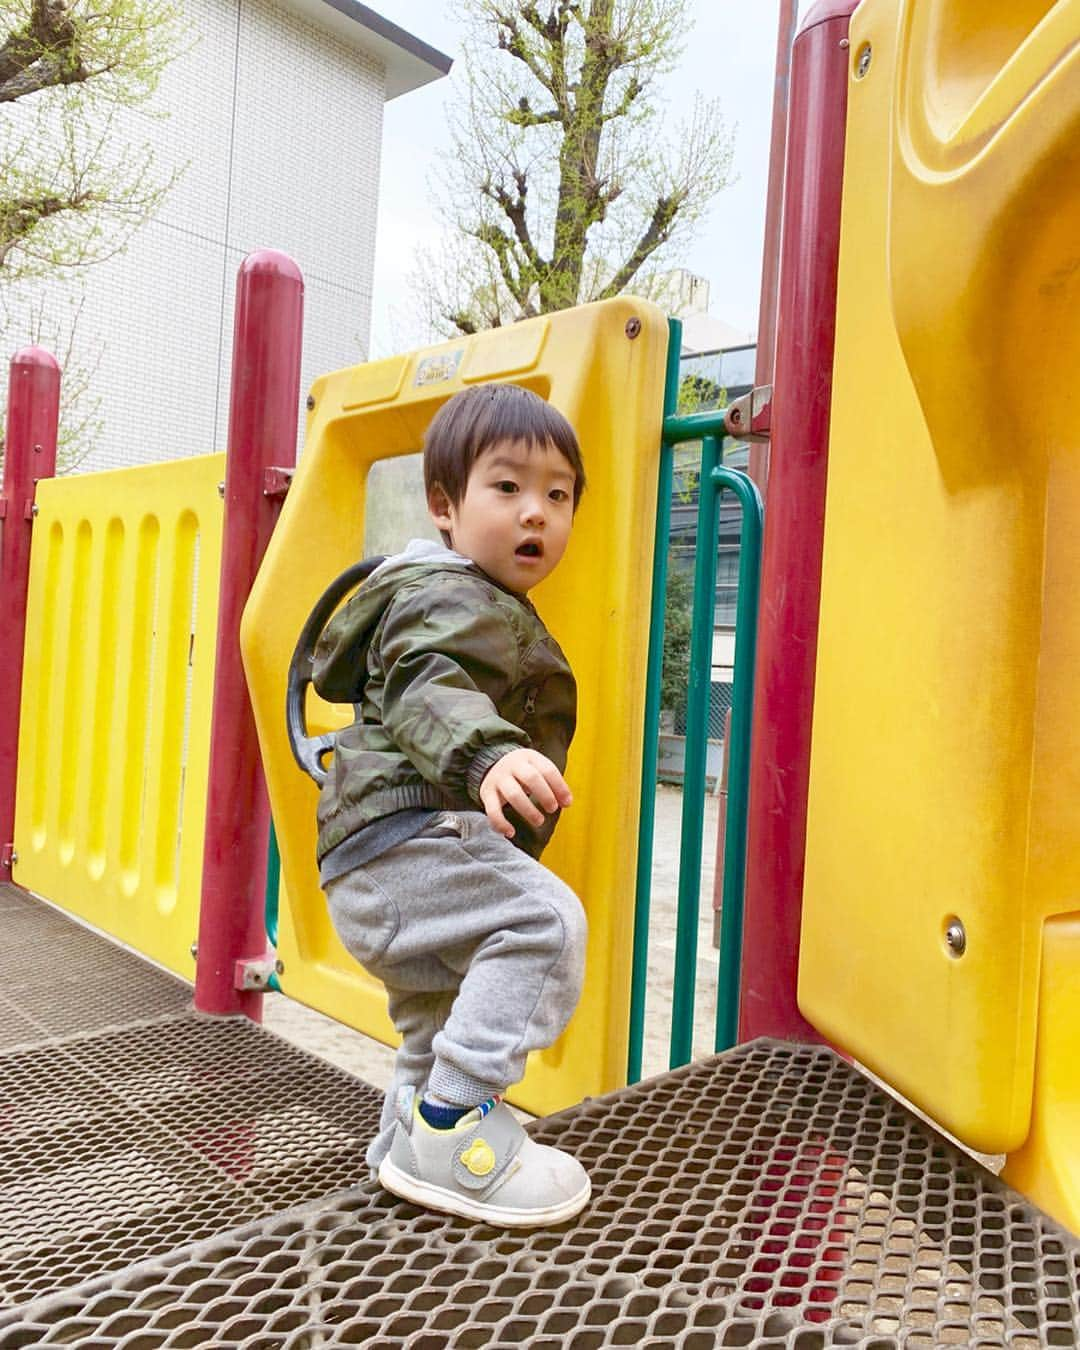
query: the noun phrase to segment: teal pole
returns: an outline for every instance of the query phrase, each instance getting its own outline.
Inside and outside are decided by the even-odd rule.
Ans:
[[[273,821],[271,818],[269,834],[268,854],[264,903],[264,920],[267,936],[271,949],[276,949],[278,938],[279,887],[280,877],[280,854]],[[268,989],[281,991],[276,972],[272,972],[267,981]]]
[[[640,1081],[641,1073],[648,960],[648,947],[657,768],[669,536],[674,454],[672,446],[665,440],[660,447],[644,727],[630,1002],[627,1079],[630,1084]],[[677,407],[682,328],[681,320],[670,319],[663,413],[667,420]]]
[[[722,466],[711,471],[716,487],[733,491],[739,499],[742,512],[735,637],[735,664],[722,892],[721,933],[718,980],[715,1048],[718,1053],[735,1045],[737,1037],[746,859],[752,714],[764,505],[755,483],[744,473]]]
[[[720,463],[720,439],[709,433],[702,440],[690,653],[690,682],[687,711],[682,820],[670,1055],[670,1068],[690,1062],[692,1051],[705,784],[718,544],[718,495],[713,476]]]

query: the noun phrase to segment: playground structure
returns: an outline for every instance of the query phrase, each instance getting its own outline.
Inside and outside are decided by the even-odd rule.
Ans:
[[[1076,736],[1067,698],[1077,626],[1069,605],[1075,416],[1064,369],[1077,343],[1070,226],[1077,218],[1077,3],[1000,7],[980,40],[982,9],[869,0],[817,6],[795,45],[769,494],[751,744],[746,641],[737,650],[745,764],[733,759],[724,889],[726,1017],[718,1042],[733,1041],[742,873],[747,894],[738,1049],[690,1066],[678,991],[670,1075],[625,1087],[640,1010],[633,977],[647,936],[648,806],[658,632],[642,597],[662,595],[663,510],[673,442],[703,438],[698,591],[707,598],[716,489],[753,493],[718,462],[723,416],[675,417],[669,328],[652,307],[626,298],[326,376],[311,389],[305,455],[292,475],[302,282],[282,255],[254,254],[240,276],[228,455],[50,483],[58,371],[36,350],[13,361],[0,545],[0,829],[14,886],[1,888],[0,1186],[0,1346],[640,1345],[897,1346],[1080,1345],[1080,1203],[1076,1010]],[[362,1140],[378,1115],[377,1093],[254,1027],[267,987],[381,1037],[390,1034],[372,989],[335,946],[312,876],[313,789],[292,763],[284,720],[286,664],[305,615],[331,577],[362,554],[373,463],[414,453],[434,408],[460,386],[482,379],[516,379],[559,403],[586,444],[591,485],[565,565],[536,596],[580,676],[583,726],[568,771],[579,795],[546,859],[587,899],[591,922],[589,987],[568,1036],[531,1066],[518,1101],[541,1113],[535,1136],[576,1150],[592,1171],[597,1197],[579,1220],[548,1233],[509,1235],[416,1211],[357,1179]],[[820,1031],[972,1147],[1006,1153],[1011,1192],[817,1040]],[[694,804],[705,774],[699,744],[689,755],[682,911],[696,911]],[[48,899],[196,985],[189,987],[65,918],[27,893]],[[693,969],[693,922],[681,925],[676,967]],[[309,699],[309,723],[330,730],[341,714]],[[282,868],[267,864],[271,807]],[[589,793],[600,772],[619,792]]]

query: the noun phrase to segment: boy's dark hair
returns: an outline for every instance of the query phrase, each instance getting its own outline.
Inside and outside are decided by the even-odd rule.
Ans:
[[[575,511],[586,484],[584,468],[575,432],[565,417],[542,397],[515,384],[481,384],[457,393],[439,409],[429,426],[424,443],[424,484],[429,501],[434,487],[440,486],[454,506],[460,506],[472,467],[481,453],[499,442],[523,443],[530,447],[554,446],[569,462],[575,473],[573,500]]]

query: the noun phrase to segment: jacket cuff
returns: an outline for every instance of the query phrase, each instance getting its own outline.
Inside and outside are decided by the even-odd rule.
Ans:
[[[468,795],[473,802],[480,804],[480,787],[486,774],[502,757],[514,750],[523,748],[520,743],[509,741],[485,746],[474,756],[467,769],[465,782]]]

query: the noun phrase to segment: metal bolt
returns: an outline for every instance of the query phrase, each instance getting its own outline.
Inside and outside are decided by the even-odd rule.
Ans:
[[[847,50],[850,46],[850,40],[846,37],[839,40],[839,47],[843,50]]]
[[[31,505],[31,515],[36,518],[39,514],[40,510],[39,503],[38,505],[36,502]]]
[[[41,453],[42,448],[41,444],[34,444],[32,448],[33,453]]]
[[[197,959],[198,951],[198,945],[197,941],[193,941],[189,947],[190,954],[193,959]]]
[[[963,955],[966,949],[966,931],[960,919],[953,919],[946,928],[945,938],[946,944],[953,956],[958,957]]]
[[[865,43],[862,47],[859,52],[856,70],[855,74],[857,79],[861,79],[865,77],[870,67],[872,58],[872,48],[870,43]]]
[[[639,336],[642,327],[640,318],[632,317],[626,322],[624,331],[628,339],[633,340]]]
[[[226,486],[224,481],[220,481],[217,486],[218,495],[223,500],[225,496],[225,486]]]
[[[313,410],[315,406],[315,400],[313,395],[309,394],[306,400],[306,406],[309,411]]]
[[[275,970],[278,975],[284,974],[285,969],[284,962],[279,959],[275,961]]]

